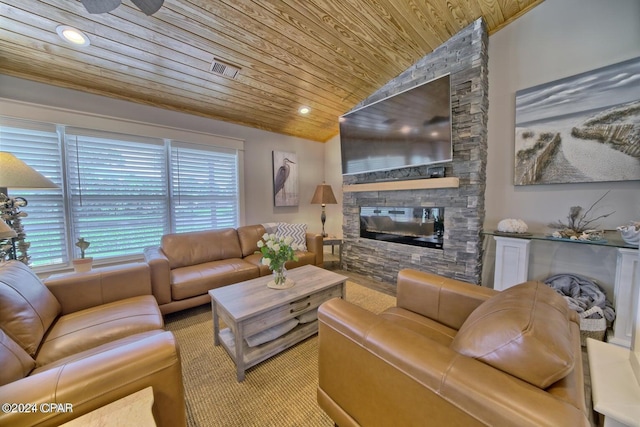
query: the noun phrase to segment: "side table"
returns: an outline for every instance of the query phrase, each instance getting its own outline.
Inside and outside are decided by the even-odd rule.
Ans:
[[[331,258],[324,261],[336,262],[335,246],[338,246],[338,250],[337,261],[339,266],[341,266],[342,256],[342,247],[343,241],[341,238],[333,237],[323,237],[323,246],[331,246]]]

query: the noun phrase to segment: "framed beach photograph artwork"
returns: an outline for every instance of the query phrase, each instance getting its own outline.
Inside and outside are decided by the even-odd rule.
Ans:
[[[298,183],[298,165],[296,153],[277,151],[273,151],[273,176],[274,206],[278,207],[285,206],[298,206],[299,202]]]
[[[515,162],[514,185],[520,185],[640,180],[640,57],[523,90],[516,91],[515,140]]]

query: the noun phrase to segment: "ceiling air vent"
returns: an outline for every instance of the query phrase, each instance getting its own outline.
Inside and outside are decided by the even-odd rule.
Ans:
[[[235,79],[239,73],[240,67],[231,64],[227,62],[221,60],[217,58],[214,58],[210,70],[214,73],[226,77],[230,78]]]

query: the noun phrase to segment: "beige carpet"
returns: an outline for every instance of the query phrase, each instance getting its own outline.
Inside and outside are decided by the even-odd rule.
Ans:
[[[222,347],[213,345],[212,317],[210,307],[207,305],[165,316],[166,328],[174,333],[180,345],[187,409],[188,425],[193,427],[218,426],[229,427],[233,426],[280,427],[292,426],[329,427],[334,424],[316,404],[317,374],[317,336],[312,337],[295,346],[248,370],[242,384],[236,381],[235,365]],[[396,298],[347,281],[347,300],[376,313],[395,305]]]

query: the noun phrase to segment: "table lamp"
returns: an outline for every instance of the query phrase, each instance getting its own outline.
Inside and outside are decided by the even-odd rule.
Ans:
[[[21,218],[26,217],[26,213],[20,211],[20,208],[27,206],[27,201],[22,197],[8,197],[8,188],[15,189],[49,189],[58,188],[58,186],[47,178],[10,153],[6,152],[0,151],[0,214],[5,220],[6,224],[15,232],[16,236],[11,238],[13,249],[9,255],[10,259],[18,259],[15,248],[16,244],[21,253],[20,260],[27,265],[29,257],[26,252],[29,244],[25,242],[26,235],[23,227],[21,223]]]
[[[310,204],[321,204],[322,206],[321,220],[322,224],[322,236],[326,238],[327,234],[324,229],[326,220],[325,205],[328,204],[337,204],[337,201],[332,190],[331,186],[323,182],[323,184],[317,186],[313,197]]]

